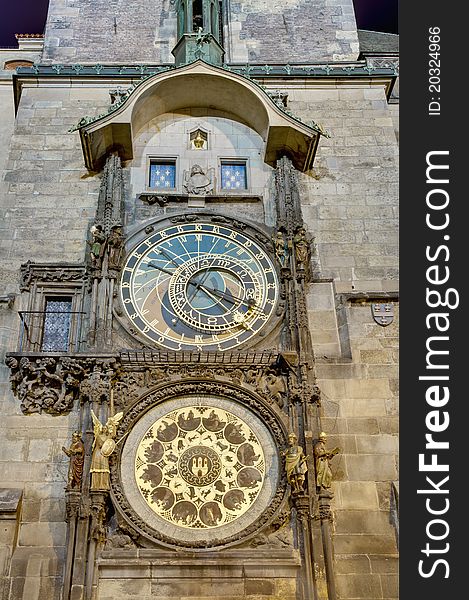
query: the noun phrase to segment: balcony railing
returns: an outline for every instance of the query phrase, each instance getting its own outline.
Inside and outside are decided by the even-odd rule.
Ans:
[[[49,311],[19,311],[21,323],[19,346],[19,352],[79,352],[82,341],[80,335],[84,313],[76,311]]]

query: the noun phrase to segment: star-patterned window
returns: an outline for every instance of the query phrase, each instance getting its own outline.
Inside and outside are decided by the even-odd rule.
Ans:
[[[65,352],[69,351],[69,344],[72,313],[72,298],[66,297],[53,297],[46,300],[43,328],[43,336],[41,350],[44,352],[55,352],[60,351]]]
[[[151,160],[150,165],[149,188],[170,189],[174,189],[176,186],[176,160],[163,160],[155,161]]]
[[[233,161],[223,160],[221,163],[221,187],[225,190],[247,190],[247,170],[246,161]]]

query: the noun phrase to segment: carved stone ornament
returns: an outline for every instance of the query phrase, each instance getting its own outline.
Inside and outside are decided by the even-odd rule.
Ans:
[[[76,518],[80,515],[80,511],[82,499],[81,493],[77,490],[71,490],[67,489],[66,494],[66,521],[69,522]]]
[[[94,540],[98,544],[103,546],[106,541],[106,529],[105,525],[106,519],[107,493],[92,491],[91,494],[91,504],[90,509],[91,511],[90,538]]]
[[[117,437],[127,436],[125,441],[110,458],[112,500],[120,514],[137,533],[154,542],[173,547],[178,546],[199,549],[231,545],[252,536],[276,517],[286,493],[286,482],[280,466],[277,448],[285,439],[285,430],[275,413],[253,394],[232,385],[205,381],[185,382],[164,384],[136,402],[125,415],[119,426]]]
[[[393,69],[396,74],[400,73],[399,72],[399,60],[398,56],[374,57],[368,57],[367,55],[366,59],[367,65],[372,69],[381,69],[386,68]]]
[[[318,507],[318,511],[314,519],[323,521],[327,520],[332,521],[333,519],[333,513],[331,507],[331,502],[333,497],[332,493],[328,492],[327,490],[323,490],[319,495]]]
[[[393,303],[371,303],[371,309],[374,321],[381,326],[385,327],[389,325],[393,322],[394,318],[394,307]]]
[[[142,372],[124,364],[119,379],[116,384],[116,394],[119,404],[123,407],[131,405],[137,399],[156,385],[160,385],[166,382],[191,381],[198,379],[206,379],[216,381],[221,384],[232,383],[249,391],[254,392],[270,405],[275,405],[282,409],[287,407],[287,376],[271,361],[268,365],[258,364],[231,364],[220,365],[215,363],[211,364],[186,364],[178,365],[156,364]]]
[[[109,369],[115,360],[114,358],[73,358],[65,356],[55,357],[40,355],[32,356],[10,355],[5,358],[5,363],[11,370],[10,380],[13,392],[20,401],[20,407],[23,413],[28,414],[45,412],[51,414],[64,414],[70,411],[79,395],[81,382],[92,372],[99,367]]]
[[[58,359],[50,357],[40,358],[31,360],[27,357],[22,357],[19,361],[15,358],[10,356],[5,361],[13,373],[10,379],[13,389],[21,403],[20,408],[25,414],[45,412],[52,414],[60,414],[71,410],[79,388],[79,378],[83,373],[83,368],[78,361],[66,358]]]
[[[54,265],[48,264],[35,264],[29,261],[21,266],[20,277],[20,291],[29,291],[32,284],[37,281],[50,283],[51,282],[79,282],[84,280],[86,270],[84,266],[73,264],[58,264]]]
[[[190,171],[184,171],[184,180],[183,187],[190,195],[201,195],[212,194],[214,189],[214,169],[212,168],[205,170],[204,171],[200,165],[196,164],[192,166]]]

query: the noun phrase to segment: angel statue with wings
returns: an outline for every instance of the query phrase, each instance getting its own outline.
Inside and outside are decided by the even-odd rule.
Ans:
[[[92,451],[91,466],[90,470],[91,474],[91,485],[90,489],[93,491],[108,491],[110,488],[110,480],[109,457],[114,451],[116,447],[115,439],[117,432],[117,426],[123,415],[122,411],[113,416],[109,417],[105,425],[103,426],[91,408],[91,413],[94,426],[94,439],[92,447]]]

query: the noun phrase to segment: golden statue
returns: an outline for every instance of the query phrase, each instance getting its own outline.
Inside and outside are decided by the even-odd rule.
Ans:
[[[198,129],[196,137],[192,140],[193,146],[194,144],[195,149],[203,149],[205,145],[206,141],[206,140],[202,135],[201,131],[199,130]]]
[[[332,479],[332,473],[329,461],[334,456],[341,451],[339,447],[337,447],[330,451],[326,450],[326,441],[327,437],[326,433],[322,432],[319,435],[319,439],[314,447],[314,451],[316,474],[316,484],[318,488],[323,488],[327,489],[331,487]]]
[[[289,447],[282,453],[286,458],[285,467],[287,475],[287,479],[291,487],[293,493],[297,494],[303,491],[305,476],[308,469],[306,462],[307,458],[302,447],[297,444],[298,439],[295,433],[293,431],[288,435]]]
[[[80,490],[82,481],[85,449],[80,432],[74,431],[72,435],[72,442],[69,448],[62,447],[63,452],[70,458],[68,475],[67,490]]]
[[[114,451],[116,447],[115,439],[117,432],[117,425],[124,415],[122,411],[113,416],[109,417],[105,425],[100,422],[92,409],[91,411],[94,427],[94,439],[92,448],[91,469],[90,467],[91,477],[91,484],[90,489],[93,491],[108,491],[110,488],[110,480],[109,457]]]

